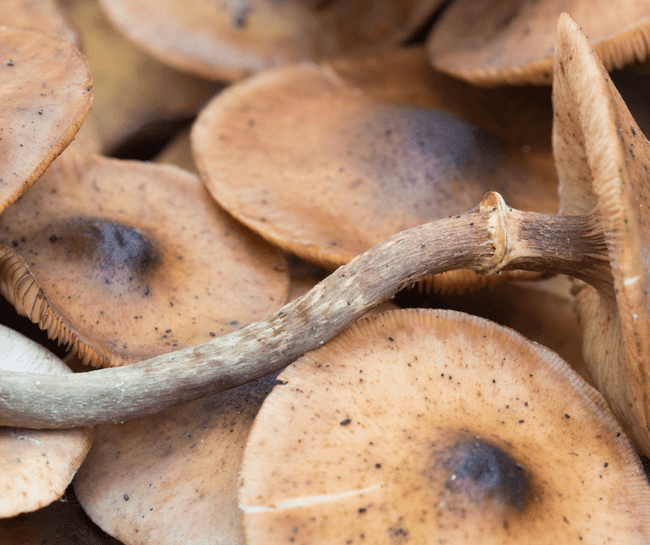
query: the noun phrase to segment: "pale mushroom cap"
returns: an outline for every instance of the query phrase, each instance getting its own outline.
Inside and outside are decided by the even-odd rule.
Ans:
[[[78,46],[79,38],[76,30],[66,17],[58,2],[54,0],[3,0],[0,15],[0,25],[38,30],[55,34]]]
[[[278,2],[264,0],[213,2],[190,0],[180,3],[174,0],[102,0],[101,5],[111,19],[128,37],[161,60],[178,68],[212,79],[235,79],[267,67],[303,60],[340,56],[396,45],[408,38],[438,7],[440,0],[348,0],[344,2],[318,2],[324,6],[316,10],[312,3],[293,0]]]
[[[557,19],[562,12],[566,12],[581,23],[607,69],[620,68],[637,60],[643,60],[647,57],[650,44],[650,5],[644,0],[486,0],[479,2],[471,0],[455,0],[437,22],[428,39],[427,48],[432,64],[440,70],[479,85],[530,84],[550,85],[553,77],[553,52]]]
[[[563,15],[559,21],[553,98],[555,107],[554,150],[559,175],[562,212],[568,214],[584,214],[596,212],[605,235],[614,280],[613,291],[582,295],[580,310],[585,329],[585,357],[596,384],[639,448],[646,454],[650,454],[650,435],[647,428],[650,409],[650,395],[647,377],[650,370],[650,299],[647,295],[650,288],[650,243],[650,144],[632,117],[590,44],[569,16]]]
[[[289,282],[287,266],[282,255],[231,220],[214,203],[196,176],[171,166],[103,158],[69,150],[52,165],[38,186],[0,217],[0,251],[1,291],[19,311],[48,331],[51,336],[71,346],[87,364],[118,366],[197,344],[267,316],[285,302]]]
[[[429,89],[428,108],[419,107],[425,101],[418,89],[414,102],[409,101],[414,91],[405,85],[400,95],[394,86],[387,91],[392,102],[380,101],[378,86],[374,83],[375,58],[368,69],[371,91],[366,97],[363,85],[350,84],[331,67],[305,63],[263,72],[220,93],[203,111],[192,129],[192,147],[203,181],[216,200],[235,217],[283,249],[322,266],[334,268],[403,229],[472,209],[488,190],[499,190],[510,205],[526,210],[553,212],[557,210],[556,179],[550,147],[513,145],[485,131],[475,123],[449,111],[433,108],[451,101],[440,88]]]
[[[75,492],[86,513],[103,529],[128,545],[175,544],[199,545],[205,543],[244,544],[244,537],[237,497],[239,470],[247,437],[262,401],[274,386],[276,374],[240,387],[190,403],[177,406],[152,416],[131,421],[124,424],[99,426],[95,445],[74,481]]]
[[[40,430],[0,427],[0,518],[12,517],[21,513],[35,511],[61,497],[89,450],[94,436],[94,428],[82,428],[67,430]],[[0,326],[0,370],[45,373],[70,373],[70,369],[56,356],[35,342],[4,326]]]
[[[240,500],[248,543],[352,543],[438,542],[461,543],[599,543],[609,540],[624,543],[647,543],[650,534],[649,511],[650,491],[638,457],[602,399],[555,354],[509,330],[485,320],[450,311],[397,311],[362,319],[332,341],[295,362],[277,378],[281,380],[259,411],[244,454]]]
[[[20,30],[0,27],[0,183],[0,212],[24,193],[42,174],[51,162],[71,141],[91,107],[93,92],[92,78],[88,64],[76,47],[59,37],[30,30]]]

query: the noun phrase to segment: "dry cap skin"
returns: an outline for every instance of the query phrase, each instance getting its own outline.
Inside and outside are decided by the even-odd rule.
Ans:
[[[650,535],[648,510],[650,491],[637,455],[599,394],[580,379],[556,354],[508,329],[479,318],[450,311],[406,311],[386,313],[363,319],[324,346],[305,355],[278,376],[280,381],[259,412],[244,454],[240,500],[248,543],[438,543],[627,543],[647,543]]]
[[[580,293],[579,310],[584,327],[584,354],[595,383],[641,451],[650,455],[650,435],[647,428],[650,409],[648,381],[650,346],[650,308],[648,266],[648,229],[650,225],[650,145],[629,112],[588,42],[576,24],[567,16],[563,14],[558,27],[556,70],[553,93],[555,109],[554,149],[561,185],[560,189],[563,214],[584,214],[597,211],[607,236],[607,248],[614,278],[613,290],[599,293],[588,286]]]
[[[428,39],[427,48],[433,65],[438,69],[479,85],[530,84],[550,85],[553,75],[553,52],[557,19],[562,12],[567,12],[580,23],[608,70],[647,58],[650,41],[650,4],[643,0],[487,0],[480,2],[469,0],[455,0],[436,24]]]
[[[71,141],[91,107],[93,94],[92,79],[89,66],[76,47],[53,35],[46,35],[36,31],[12,29],[0,26],[0,212],[22,195],[42,174],[51,162]]]
[[[376,58],[372,58],[367,72],[372,91],[366,97],[363,85],[349,84],[331,68],[304,63],[261,73],[220,93],[203,111],[192,129],[192,146],[202,179],[215,199],[235,217],[283,249],[322,266],[334,268],[403,229],[472,209],[488,190],[499,190],[511,205],[527,211],[553,212],[557,210],[556,179],[550,147],[511,144],[451,111],[433,108],[451,101],[446,97],[437,100],[436,87],[429,90],[428,109],[420,106],[424,100],[418,89],[416,99],[411,103],[412,89],[406,85],[399,95],[394,85],[388,90],[390,102],[381,101],[375,80]]]
[[[283,257],[260,239],[242,229],[218,209],[196,176],[170,166],[115,160],[67,151],[51,166],[39,185],[0,217],[1,269],[0,291],[19,311],[48,331],[51,336],[72,347],[86,363],[114,366],[145,359],[206,341],[270,314],[284,303],[288,289],[288,270]]]
[[[180,3],[174,0],[102,0],[101,5],[114,24],[132,40],[164,62],[181,69],[212,79],[229,80],[238,78],[263,68],[305,59],[319,59],[353,54],[398,44],[407,39],[438,7],[440,0],[342,0],[307,2],[296,0],[278,2],[267,0],[230,0],[222,2],[206,2],[202,0],[190,0]]]
[[[221,86],[177,71],[159,62],[124,38],[104,16],[97,2],[82,0],[66,0],[62,5],[67,15],[80,32],[83,45],[83,51],[92,69],[95,87],[95,102],[89,118],[101,143],[101,150],[106,154],[112,153],[126,142],[135,140],[139,137],[147,142],[159,139],[167,124],[179,119],[185,121],[195,116],[205,102],[220,90]]]
[[[0,427],[0,518],[6,518],[37,510],[60,498],[90,449],[94,434],[94,428],[80,428],[68,430],[40,430]],[[67,373],[71,372],[61,360],[43,347],[5,326],[0,326],[0,369],[4,370],[43,373]]]
[[[55,34],[69,42],[79,45],[79,38],[77,32],[65,15],[63,11],[56,0],[3,0],[0,15],[0,24],[13,27],[34,29]]]
[[[108,533],[128,545],[161,545],[219,543],[232,545],[244,543],[241,515],[237,502],[238,476],[246,440],[259,407],[276,382],[275,374],[252,383],[197,401],[171,408],[159,414],[118,425],[99,426],[95,445],[74,481],[75,491],[81,504],[92,520]]]

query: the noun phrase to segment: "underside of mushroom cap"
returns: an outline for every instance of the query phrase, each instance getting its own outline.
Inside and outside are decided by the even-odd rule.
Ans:
[[[607,69],[621,68],[625,65],[647,57],[650,46],[650,7],[646,1],[628,0],[613,2],[609,0],[485,0],[481,2],[470,0],[455,0],[437,22],[428,39],[427,47],[430,58],[435,68],[476,84],[485,86],[534,84],[551,85],[553,75],[553,52],[557,19],[562,12],[566,12],[583,25],[584,30]]]
[[[550,146],[514,144],[490,133],[470,120],[440,107],[454,102],[445,86],[428,89],[390,86],[387,100],[382,101],[376,74],[378,58],[372,58],[366,73],[370,93],[365,94],[362,74],[350,83],[336,73],[337,62],[325,67],[306,63],[263,72],[222,92],[203,111],[192,129],[192,147],[203,181],[215,199],[236,218],[284,250],[327,268],[336,268],[372,246],[407,228],[472,209],[488,190],[498,190],[510,204],[521,209],[550,213],[557,211],[556,177]],[[463,99],[456,100],[458,110],[465,110]],[[500,111],[509,111],[509,104],[490,117],[497,119]],[[359,62],[359,72],[364,73],[363,62]],[[422,81],[430,80],[425,71]]]
[[[251,233],[243,230],[216,206],[196,176],[175,167],[103,158],[67,150],[50,168],[39,185],[0,217],[1,270],[0,291],[19,311],[48,331],[50,336],[70,346],[87,364],[117,366],[200,343],[264,317],[283,305],[288,292],[288,268],[282,255]]]
[[[236,79],[267,67],[308,59],[319,59],[359,53],[396,45],[405,40],[437,9],[442,0],[359,0],[306,2],[298,0],[279,2],[268,0],[241,0],[215,3],[198,0],[187,0],[182,3],[172,0],[102,0],[101,5],[111,19],[128,37],[162,61],[184,70],[212,79]]]
[[[646,454],[650,454],[650,435],[648,428],[650,409],[650,389],[648,381],[650,350],[650,251],[648,247],[650,234],[650,144],[634,120],[593,49],[574,21],[564,13],[558,26],[553,97],[555,114],[553,142],[560,183],[561,210],[566,214],[597,214],[606,236],[607,247],[614,280],[612,288],[580,297],[580,310],[585,329],[585,358],[595,382],[639,448]],[[587,293],[594,289],[586,286]]]
[[[27,191],[71,141],[91,107],[93,94],[92,78],[88,64],[76,47],[59,37],[30,30],[18,30],[0,26],[0,212]]]
[[[596,542],[646,543],[650,535],[649,512],[650,491],[636,453],[597,391],[588,386],[554,353],[499,325],[455,311],[405,311],[385,313],[361,320],[326,345],[303,356],[279,375],[280,383],[262,404],[244,454],[240,500],[248,543],[372,543],[433,542],[498,544]]]

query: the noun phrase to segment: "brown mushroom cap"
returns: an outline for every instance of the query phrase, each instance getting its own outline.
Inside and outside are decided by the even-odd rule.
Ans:
[[[560,181],[562,212],[568,214],[585,214],[597,212],[606,240],[614,281],[613,290],[597,292],[586,286],[579,299],[581,318],[585,328],[585,356],[595,383],[639,448],[646,454],[650,454],[650,434],[648,430],[650,411],[650,390],[647,376],[650,371],[650,269],[650,144],[632,117],[593,49],[576,24],[569,16],[563,14],[558,25],[556,52],[556,76],[554,80],[553,97],[555,109],[554,150]]]
[[[199,0],[190,0],[180,3],[173,0],[102,0],[101,5],[114,24],[135,42],[164,62],[211,79],[235,79],[266,67],[303,60],[340,56],[397,44],[408,38],[437,8],[442,0],[361,0],[304,2],[299,0],[276,2],[269,0],[240,0],[216,3]]]
[[[650,490],[636,453],[599,394],[580,379],[557,355],[505,328],[482,319],[450,311],[396,311],[363,319],[322,347],[303,356],[279,375],[280,382],[260,409],[244,455],[240,500],[248,543],[397,543],[409,541],[421,543],[594,543],[599,542],[646,543],[650,536]]]
[[[241,516],[237,501],[238,475],[246,439],[262,401],[274,386],[276,374],[243,386],[193,402],[177,406],[157,414],[118,425],[99,426],[94,447],[74,480],[74,488],[81,504],[92,520],[108,533],[129,545],[154,543],[158,545],[183,543],[189,545],[211,543],[244,544]]]
[[[42,174],[52,161],[71,141],[91,107],[93,94],[92,81],[89,66],[76,47],[58,37],[29,30],[19,30],[0,26],[0,152],[0,212],[24,193]]]
[[[61,497],[89,450],[94,436],[94,428],[81,428],[66,430],[40,430],[0,427],[0,518],[12,517],[20,513],[37,510]],[[4,326],[0,326],[0,342],[1,350],[0,369],[4,370],[40,373],[70,373],[71,371],[62,361],[49,351],[26,337]]]
[[[357,64],[359,72],[366,74],[370,90],[366,96],[362,74],[349,84],[336,70],[336,64],[325,66],[304,63],[261,73],[222,92],[201,113],[191,132],[193,150],[201,176],[212,195],[231,214],[270,241],[304,259],[329,268],[337,267],[397,232],[419,224],[470,210],[488,190],[499,190],[511,205],[526,210],[553,212],[557,210],[556,177],[550,146],[514,144],[489,133],[473,122],[442,108],[454,101],[446,93],[457,88],[434,87],[425,92],[423,83],[432,80],[426,70],[418,87],[390,85],[387,91],[388,101],[380,101],[376,57]],[[458,109],[465,110],[464,99],[458,99]],[[493,120],[499,117],[498,111],[491,115]]]
[[[48,331],[51,336],[71,346],[87,364],[116,366],[203,342],[270,314],[284,303],[288,290],[288,270],[283,256],[250,233],[245,232],[216,206],[196,176],[171,166],[109,159],[68,150],[50,168],[37,188],[26,195],[0,218],[1,272],[0,290],[19,311]]]
[[[437,69],[479,85],[530,84],[550,85],[553,75],[553,52],[557,19],[562,12],[567,12],[582,25],[607,69],[619,68],[636,60],[643,60],[648,56],[650,23],[650,4],[641,0],[621,0],[614,2],[607,0],[545,0],[541,1],[501,0],[456,0],[437,22],[428,39],[427,47],[430,59]]]

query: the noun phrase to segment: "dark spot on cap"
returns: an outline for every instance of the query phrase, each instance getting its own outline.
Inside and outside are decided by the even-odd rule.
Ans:
[[[348,418],[340,422],[340,425],[345,426],[349,425],[351,423],[351,419]]]
[[[456,445],[453,454],[446,464],[451,474],[445,486],[450,490],[464,493],[475,501],[480,502],[490,498],[497,499],[507,506],[523,509],[526,503],[530,488],[529,481],[521,465],[516,462],[499,448],[480,438],[475,439]]]

